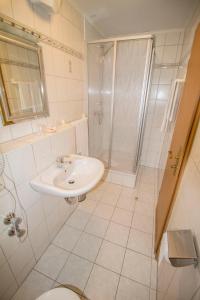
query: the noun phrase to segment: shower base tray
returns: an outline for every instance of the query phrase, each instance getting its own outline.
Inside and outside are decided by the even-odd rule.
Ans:
[[[108,170],[106,173],[104,180],[108,182],[114,183],[115,184],[119,184],[127,187],[134,188],[135,186],[136,178],[136,174],[132,174],[118,171],[114,170]]]

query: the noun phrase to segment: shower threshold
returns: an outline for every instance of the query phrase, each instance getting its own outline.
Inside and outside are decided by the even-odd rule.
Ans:
[[[120,185],[132,188],[136,187],[135,186],[136,178],[136,174],[127,173],[115,170],[109,169],[107,169],[105,173],[104,180],[108,182],[110,182],[116,184],[120,184]]]

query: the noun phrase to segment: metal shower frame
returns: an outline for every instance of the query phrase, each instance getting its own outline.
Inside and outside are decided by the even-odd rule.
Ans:
[[[147,103],[149,91],[151,74],[153,62],[154,53],[153,42],[153,35],[149,34],[144,35],[137,35],[122,37],[111,38],[105,39],[101,39],[88,42],[88,44],[96,44],[113,42],[114,49],[113,54],[112,82],[111,103],[111,108],[110,131],[109,150],[108,165],[107,169],[111,168],[112,144],[113,138],[113,118],[114,114],[115,94],[115,89],[116,69],[117,47],[117,42],[121,41],[134,40],[144,39],[148,39],[147,50],[143,82],[142,91],[141,106],[139,120],[139,127],[137,141],[137,147],[135,163],[133,167],[133,173],[136,173],[139,163],[141,157],[143,141],[145,124],[145,120],[147,109]],[[89,107],[89,100],[88,105]]]

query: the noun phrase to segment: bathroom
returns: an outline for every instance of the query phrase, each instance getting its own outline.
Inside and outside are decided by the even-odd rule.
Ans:
[[[200,0],[149,1],[49,0],[0,0],[0,300],[52,300],[56,299],[83,300],[200,300],[200,269],[198,262],[200,239],[200,127],[199,123],[200,75]],[[181,252],[186,243],[186,251]]]

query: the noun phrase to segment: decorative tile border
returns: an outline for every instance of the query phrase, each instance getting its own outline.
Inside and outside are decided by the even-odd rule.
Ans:
[[[0,22],[7,24],[33,36],[39,40],[40,41],[49,45],[62,51],[79,59],[83,60],[83,54],[80,52],[58,41],[50,37],[45,35],[42,33],[35,30],[30,27],[26,26],[26,27],[21,23],[11,18],[0,13]]]

